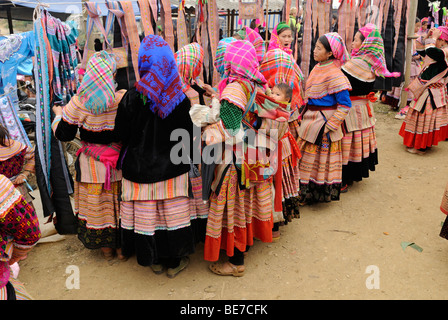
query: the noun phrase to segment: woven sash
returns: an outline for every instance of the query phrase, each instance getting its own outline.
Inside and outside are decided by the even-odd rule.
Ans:
[[[138,3],[140,11],[141,20],[144,30],[145,37],[146,36],[150,35],[155,33],[152,27],[151,15],[151,11],[148,0],[138,0]]]
[[[173,52],[175,52],[174,41],[174,35],[173,24],[171,14],[171,4],[169,0],[162,0],[160,1],[161,5],[160,10],[162,23],[164,27],[164,31],[165,41],[168,43],[171,48]]]

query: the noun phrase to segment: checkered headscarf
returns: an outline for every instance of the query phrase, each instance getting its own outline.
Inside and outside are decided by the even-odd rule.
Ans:
[[[80,100],[91,113],[96,114],[100,114],[108,110],[109,107],[114,103],[115,97],[115,88],[113,75],[116,71],[116,63],[114,58],[110,54],[105,51],[101,51],[94,54],[88,62],[85,73],[79,88],[78,93]]]
[[[181,79],[184,91],[189,89],[193,79],[194,80],[199,76],[202,70],[203,63],[204,57],[204,51],[202,47],[197,43],[192,43],[183,47],[175,53],[176,62]]]
[[[237,40],[237,41],[230,43],[227,48],[224,58],[224,74],[225,78],[220,82],[218,90],[221,94],[227,84],[236,81],[245,81],[251,83],[256,83],[263,86],[266,82],[265,76],[259,72],[259,64],[255,48],[249,41],[243,40]]]

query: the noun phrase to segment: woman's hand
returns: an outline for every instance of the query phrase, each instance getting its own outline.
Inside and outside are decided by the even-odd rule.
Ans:
[[[326,133],[330,132],[330,130],[326,125],[324,129],[324,134],[328,134]]]
[[[430,30],[431,38],[432,38],[436,40],[439,38],[442,32],[437,28],[433,28]]]
[[[205,95],[208,96],[212,97],[212,96],[216,95],[216,91],[209,85],[204,83],[203,88],[206,92]]]
[[[22,173],[18,175],[15,180],[11,182],[15,185],[19,185],[25,182],[27,178],[26,174],[24,173]]]
[[[62,116],[63,112],[63,108],[60,106],[53,106],[53,108],[52,109],[56,117],[57,116]]]

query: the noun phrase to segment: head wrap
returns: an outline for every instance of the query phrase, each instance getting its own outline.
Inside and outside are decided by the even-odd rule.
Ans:
[[[292,51],[290,48],[284,47],[281,43],[278,35],[278,31],[283,29],[287,27],[288,29],[289,27],[286,23],[282,22],[281,22],[275,26],[271,35],[270,41],[269,42],[268,51],[271,50],[276,49],[280,49],[284,51],[288,54],[292,55]]]
[[[293,96],[291,102],[291,107],[294,109],[300,107],[303,103],[302,90],[303,78],[303,74],[301,70],[290,55],[279,49],[275,49],[267,52],[265,59],[260,66],[260,71],[266,79],[269,87],[271,88],[280,83],[287,83],[293,90]]]
[[[439,26],[438,28],[441,32],[441,34],[439,38],[442,40],[444,40],[448,42],[448,27],[444,26]]]
[[[376,29],[376,26],[370,22],[363,27],[359,29],[359,32],[363,35],[364,39],[368,37],[370,33]]]
[[[78,95],[80,100],[91,113],[96,114],[100,114],[108,110],[109,107],[114,103],[115,97],[115,85],[113,75],[116,71],[116,63],[114,58],[105,51],[101,51],[94,54],[89,60],[82,80],[78,90]]]
[[[339,34],[335,32],[331,32],[324,35],[327,39],[329,43],[332,52],[335,59],[340,61],[341,65],[345,63],[348,59],[349,55],[344,42],[342,38]]]
[[[246,40],[252,43],[256,51],[259,64],[263,61],[265,53],[266,53],[266,48],[263,40],[259,33],[249,27],[246,26],[237,32],[243,40]]]
[[[224,56],[226,52],[226,50],[229,44],[235,41],[237,41],[238,40],[232,37],[227,37],[229,38],[224,38],[219,41],[218,43],[216,55],[214,64],[221,77],[221,79],[224,75],[224,64],[225,66]]]
[[[266,82],[266,78],[259,72],[259,65],[255,48],[248,40],[238,40],[228,45],[224,58],[224,79],[219,84],[218,90],[221,94],[227,84],[236,81],[243,81],[251,83],[249,84],[256,83],[263,86]]]
[[[369,24],[365,27],[360,29],[361,33],[365,32],[370,31],[365,38],[361,45],[359,49],[352,51],[352,60],[360,59],[365,61],[369,65],[371,70],[376,76],[385,77],[398,77],[402,74],[398,72],[389,72],[387,69],[386,63],[384,55],[384,45],[383,40],[377,27],[373,24]]]
[[[202,69],[204,57],[204,51],[201,45],[197,43],[191,43],[186,45],[176,52],[175,55],[176,62],[184,90],[184,91],[189,89],[193,80],[200,76]]]
[[[171,113],[186,97],[182,89],[182,84],[172,50],[167,43],[162,37],[154,35],[147,35],[141,43],[138,55],[138,68],[140,79],[136,84],[136,90],[150,99],[149,107],[154,113],[163,119]]]

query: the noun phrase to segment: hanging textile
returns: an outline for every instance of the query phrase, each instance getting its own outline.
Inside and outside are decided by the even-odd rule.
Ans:
[[[39,189],[44,214],[45,218],[56,213],[56,230],[61,234],[75,234],[77,229],[77,221],[72,209],[69,194],[73,193],[73,180],[68,170],[63,153],[62,143],[54,137],[51,128],[51,123],[53,119],[52,107],[57,103],[67,103],[73,93],[72,86],[75,82],[76,51],[74,47],[77,40],[77,31],[53,17],[39,4],[35,9],[34,14],[35,61],[34,66],[34,72],[36,92],[36,140],[35,157],[36,179]]]
[[[140,39],[138,31],[137,24],[134,12],[134,9],[131,1],[120,1],[121,6],[124,12],[124,19],[126,28],[127,38],[129,41],[130,51],[130,55],[134,72],[135,77],[135,81],[138,82],[140,78],[138,71],[138,55],[140,44]],[[130,84],[131,88],[134,84],[133,82]]]
[[[34,40],[33,31],[23,33],[10,35],[4,37],[0,37],[0,96],[7,94],[9,95],[12,103],[17,110],[18,107],[17,84],[17,76],[20,72],[20,69],[23,64],[27,63],[32,56],[34,56]]]
[[[178,11],[177,26],[177,42],[178,48],[179,50],[186,45],[189,44],[188,34],[187,32],[185,16],[185,0],[180,0],[179,3]]]
[[[30,147],[32,146],[29,139],[17,114],[16,109],[13,104],[10,95],[5,95],[0,97],[0,122],[8,131],[11,139],[19,142]]]
[[[263,0],[256,0],[249,2],[241,0],[239,0],[238,7],[238,13],[239,15],[238,24],[242,24],[242,20],[250,19],[251,20],[255,19],[257,24],[261,24],[264,26],[265,24],[263,10]]]
[[[138,3],[139,7],[142,26],[143,26],[144,34],[146,36],[151,35],[149,34],[154,34],[154,31],[152,27],[151,9],[148,0],[138,0]]]
[[[175,50],[176,52],[174,45],[174,30],[173,25],[171,8],[171,4],[169,0],[160,0],[160,10],[161,20],[163,28],[164,38],[171,48],[174,54]]]

